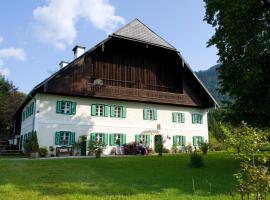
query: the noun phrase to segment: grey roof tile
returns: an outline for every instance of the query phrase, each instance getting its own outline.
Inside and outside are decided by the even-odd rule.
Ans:
[[[136,40],[143,42],[149,43],[151,44],[160,46],[175,50],[177,50],[175,48],[162,38],[159,36],[149,28],[137,19],[135,19],[129,23],[115,32],[114,31],[113,35]]]

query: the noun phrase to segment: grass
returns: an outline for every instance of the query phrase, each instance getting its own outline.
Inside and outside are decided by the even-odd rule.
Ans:
[[[76,199],[83,200],[89,199],[93,200],[98,199],[112,200],[131,199],[131,200],[146,199],[169,199],[173,200],[178,199],[203,199],[208,200],[215,199],[232,199],[229,192],[234,191],[235,182],[232,174],[236,172],[239,166],[237,161],[223,153],[213,153],[205,156],[204,155],[205,167],[198,169],[188,167],[189,159],[188,155],[168,155],[161,157],[154,156],[142,157],[112,158],[90,159],[70,159],[48,160],[0,160],[0,199],[11,200],[27,200],[31,199],[46,200],[72,200]],[[192,176],[194,180],[196,194],[194,194],[192,183]]]

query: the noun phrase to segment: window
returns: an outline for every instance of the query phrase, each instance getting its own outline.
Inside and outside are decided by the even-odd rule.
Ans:
[[[91,107],[91,115],[94,116],[104,117],[108,117],[109,107],[109,106],[102,104],[92,104]]]
[[[22,113],[22,121],[23,121],[33,114],[34,112],[34,102],[32,102],[29,106],[28,105]]]
[[[135,134],[135,142],[138,143],[141,141],[142,141],[149,145],[150,143],[150,135],[141,134],[137,134],[136,136]]]
[[[91,141],[93,141],[107,145],[108,143],[108,134],[104,133],[92,133],[91,136]]]
[[[178,123],[184,123],[185,121],[185,114],[183,113],[177,112],[173,112],[172,114],[172,118],[173,122]]]
[[[144,120],[157,120],[157,111],[154,109],[150,109],[146,108],[146,110],[145,108],[143,114]]]
[[[118,140],[119,140],[119,144],[122,145],[126,143],[126,135],[121,133],[113,133],[115,134],[110,134],[110,145],[116,145],[118,144]]]
[[[58,145],[70,145],[74,144],[75,140],[75,132],[65,131],[59,131],[61,132],[56,132],[55,137],[55,144]]]
[[[192,114],[192,123],[195,124],[202,124],[202,114]]]
[[[126,108],[122,106],[118,106],[114,105],[115,106],[111,106],[111,111],[110,116],[116,118],[125,118],[126,116]]]
[[[74,115],[76,112],[76,102],[66,101],[57,101],[56,112],[56,113],[61,114]]]
[[[205,139],[201,136],[193,136],[193,146],[201,146],[203,144],[204,140]]]
[[[185,146],[186,144],[186,137],[184,136],[179,135],[175,135],[174,137],[173,135],[173,144],[179,146]]]

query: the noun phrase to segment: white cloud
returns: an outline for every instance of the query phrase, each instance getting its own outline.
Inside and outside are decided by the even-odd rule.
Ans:
[[[5,68],[0,66],[0,74],[6,77],[10,74],[10,72],[8,68]]]
[[[0,45],[2,43],[4,39],[2,38],[4,37],[0,36]]]
[[[8,48],[0,49],[0,58],[1,60],[7,58],[12,58],[18,60],[25,61],[26,59],[26,55],[23,49],[19,48],[9,47],[11,48]]]
[[[60,49],[64,49],[68,45],[72,44],[77,35],[76,24],[80,19],[84,19],[95,27],[108,33],[112,32],[113,30],[117,28],[119,24],[125,24],[125,19],[115,14],[115,8],[110,4],[109,0],[47,0],[48,4],[44,6],[38,7],[33,11],[34,21],[35,19],[34,30],[35,34],[41,41],[52,44],[56,47]]]

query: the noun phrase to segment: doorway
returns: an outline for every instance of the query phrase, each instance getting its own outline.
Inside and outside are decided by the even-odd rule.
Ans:
[[[154,144],[155,152],[157,152],[157,145],[162,144],[162,135],[155,135],[154,138]]]

